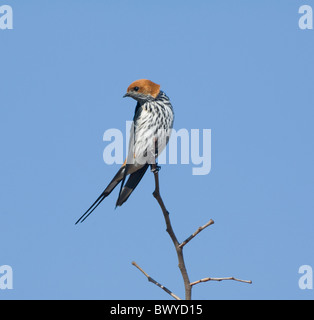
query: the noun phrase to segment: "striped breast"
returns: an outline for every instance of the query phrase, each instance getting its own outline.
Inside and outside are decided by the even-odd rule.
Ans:
[[[147,163],[152,164],[155,160],[155,152],[158,155],[164,150],[169,140],[174,119],[174,114],[172,106],[168,97],[164,92],[160,91],[158,98],[149,100],[137,106],[135,113],[131,135],[131,140],[134,139],[134,151],[135,161],[142,164]],[[133,143],[133,141],[130,141],[130,148]],[[157,140],[158,146],[156,143]]]

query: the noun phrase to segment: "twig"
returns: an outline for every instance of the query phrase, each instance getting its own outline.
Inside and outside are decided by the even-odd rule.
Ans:
[[[170,295],[177,300],[183,300],[177,296],[168,289],[156,281],[152,278],[140,267],[139,267],[137,263],[133,261],[132,264],[134,266],[137,268],[147,277],[148,281],[153,283],[162,289]]]
[[[191,286],[201,283],[211,281],[220,281],[231,280],[240,282],[245,283],[252,284],[252,281],[250,280],[243,280],[232,277],[220,278],[211,278],[207,277],[209,278],[204,278],[194,282],[190,283]]]
[[[194,233],[180,244],[173,230],[168,212],[160,194],[159,181],[159,177],[158,168],[155,162],[151,166],[155,181],[155,189],[153,195],[157,201],[162,211],[165,221],[166,225],[166,229],[175,247],[178,259],[178,266],[180,270],[184,283],[185,289],[185,300],[191,300],[192,291],[192,287],[197,284],[204,282],[213,281],[218,281],[231,280],[245,283],[252,284],[252,281],[238,279],[233,277],[219,278],[204,278],[194,282],[190,282],[185,263],[183,254],[183,250],[184,246],[200,233],[200,232],[214,223],[212,219],[203,226],[199,227]],[[142,269],[134,262],[131,263],[136,267],[146,276],[148,280],[156,285],[162,289],[170,295],[177,300],[182,300],[168,289],[154,280]]]
[[[167,228],[166,230],[170,236],[175,247],[177,253],[178,261],[178,266],[180,270],[181,274],[183,278],[185,289],[185,300],[191,300],[192,286],[191,286],[189,278],[185,264],[183,253],[183,249],[180,245],[173,230],[169,216],[169,213],[166,208],[160,194],[159,183],[159,176],[157,167],[156,163],[152,165],[152,172],[154,173],[155,183],[155,190],[153,193],[153,195],[157,201],[160,206],[163,213]]]
[[[179,245],[179,248],[182,248],[197,235],[203,230],[209,226],[215,223],[214,222],[212,219],[203,226],[198,228],[196,232],[195,232],[189,237]]]

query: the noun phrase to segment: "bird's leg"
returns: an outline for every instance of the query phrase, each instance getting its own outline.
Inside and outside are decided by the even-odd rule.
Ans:
[[[155,151],[154,160],[155,160],[153,164],[151,164],[151,172],[156,173],[154,172],[159,172],[161,170],[161,166],[159,166],[156,159],[157,159],[158,155],[158,142],[156,138],[155,143]]]
[[[156,162],[155,164],[151,164],[151,172],[156,173],[154,172],[159,172],[161,170],[161,166],[159,166]]]

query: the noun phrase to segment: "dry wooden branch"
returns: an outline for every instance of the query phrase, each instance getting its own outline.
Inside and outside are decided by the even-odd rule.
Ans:
[[[252,281],[250,280],[243,280],[232,277],[220,278],[213,278],[207,277],[209,278],[204,278],[194,282],[190,283],[191,286],[201,283],[211,281],[220,281],[231,280],[245,283],[252,284]]]
[[[153,195],[157,201],[161,208],[166,224],[167,228],[166,230],[171,238],[172,241],[175,247],[178,259],[178,266],[180,270],[184,282],[185,290],[185,300],[191,300],[192,286],[191,286],[189,278],[185,264],[183,253],[183,249],[180,245],[173,230],[169,216],[169,213],[166,208],[160,194],[159,181],[159,175],[157,165],[153,163],[152,168],[152,172],[154,173],[155,183],[155,190],[153,193]]]
[[[170,295],[177,300],[183,300],[180,298],[168,289],[156,281],[152,278],[140,267],[139,267],[137,263],[133,261],[132,264],[134,266],[137,268],[147,277],[148,281],[153,283],[162,289]]]
[[[219,281],[230,280],[252,284],[252,281],[243,280],[232,277],[220,278],[204,278],[194,282],[190,282],[185,263],[183,254],[183,250],[184,246],[200,233],[204,229],[214,224],[214,222],[212,219],[203,226],[199,227],[194,233],[180,244],[176,236],[172,227],[170,219],[169,214],[163,201],[160,193],[159,180],[159,171],[158,167],[156,163],[151,165],[152,171],[154,175],[155,183],[155,189],[153,195],[157,201],[162,211],[165,221],[166,225],[166,229],[174,245],[177,254],[178,260],[178,266],[180,270],[184,283],[185,289],[185,300],[191,300],[192,290],[193,286],[199,283],[211,281]],[[134,262],[131,263],[142,272],[146,276],[148,280],[156,285],[162,289],[170,295],[177,300],[181,300],[181,299],[165,287],[157,282],[152,278],[142,269]]]
[[[186,268],[183,253],[183,248],[178,247],[180,244],[174,232],[170,221],[169,214],[161,197],[159,187],[159,177],[157,168],[156,164],[152,164],[152,170],[154,174],[155,180],[155,190],[153,193],[153,195],[157,201],[161,209],[165,219],[167,230],[176,250],[179,264],[178,265],[183,279],[185,290],[185,300],[191,300],[192,292],[192,287],[190,284],[190,280]]]
[[[212,219],[203,226],[198,228],[196,232],[195,232],[189,237],[178,246],[181,248],[182,248],[197,235],[203,230],[209,226],[215,223],[214,222]]]

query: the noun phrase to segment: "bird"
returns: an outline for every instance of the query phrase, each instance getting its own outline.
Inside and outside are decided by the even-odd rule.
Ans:
[[[132,98],[137,102],[131,127],[128,152],[127,157],[123,164],[106,188],[84,214],[77,220],[75,224],[82,223],[100,204],[115,188],[121,182],[120,190],[116,204],[116,208],[122,205],[129,197],[143,177],[150,165],[153,172],[160,169],[156,160],[167,144],[170,138],[174,120],[174,113],[172,105],[169,98],[164,91],[160,89],[161,86],[147,79],[142,79],[134,81],[130,84],[123,98],[128,97]],[[127,181],[125,184],[126,176],[129,176]]]

